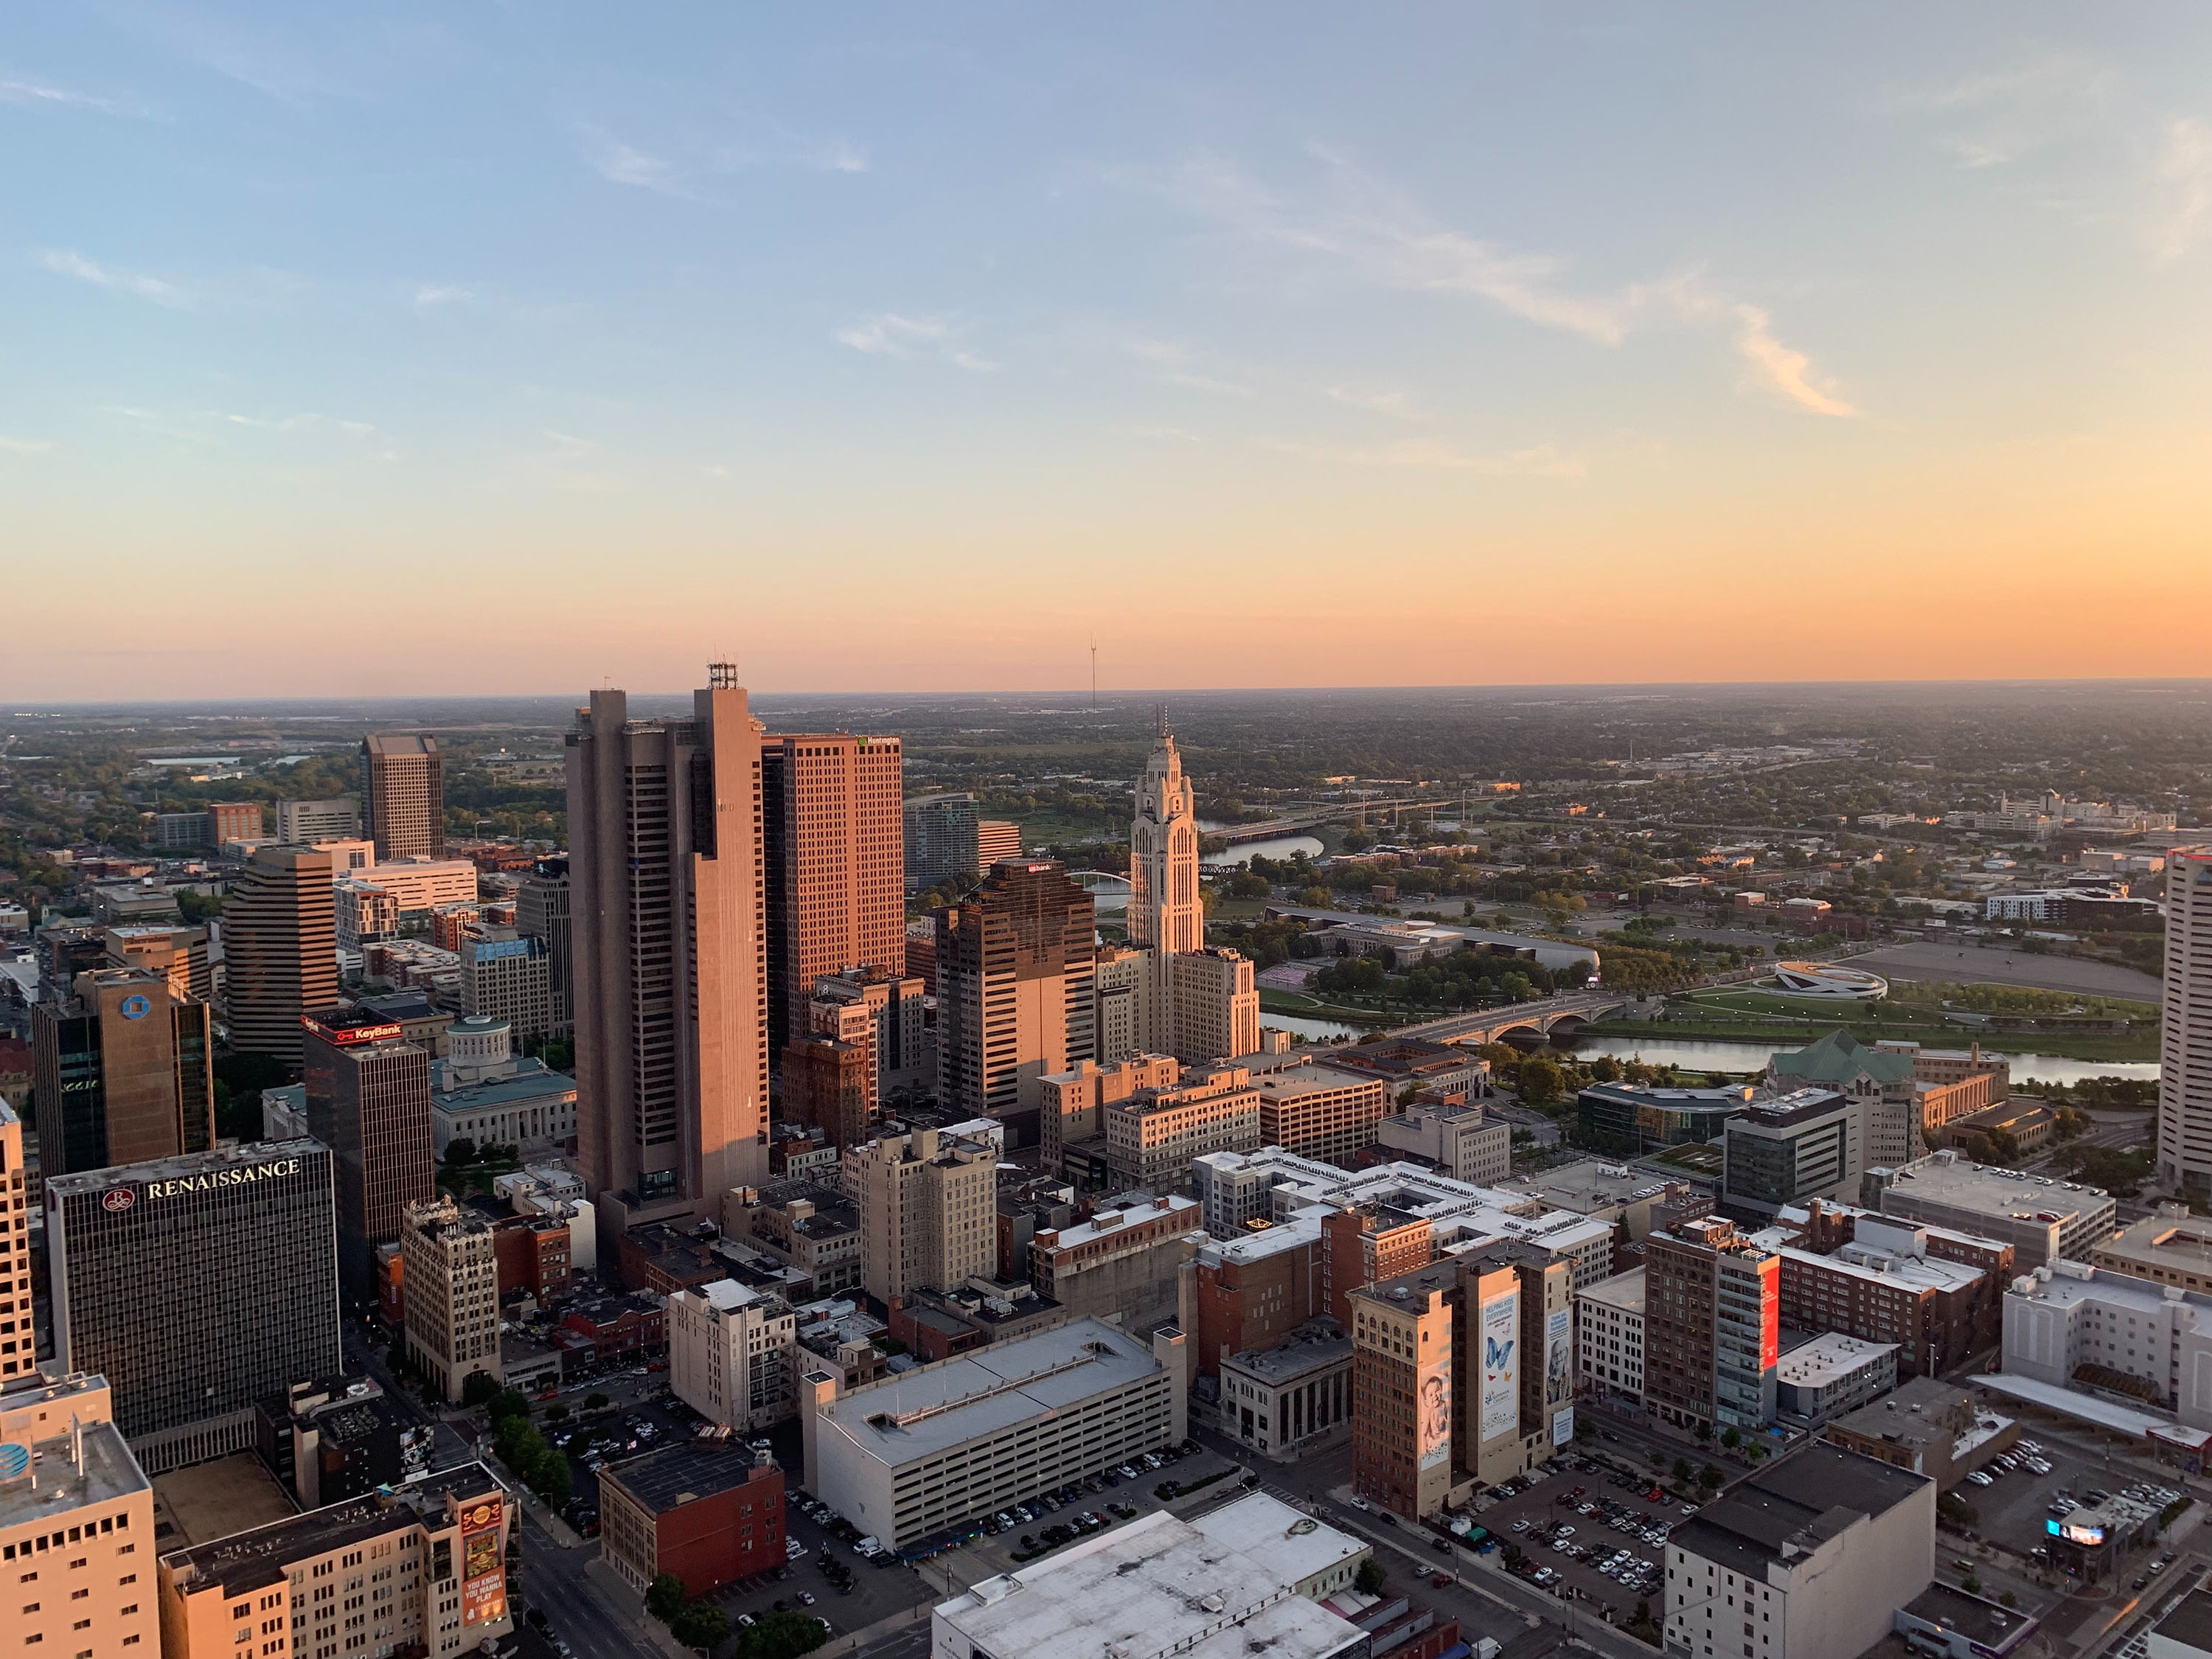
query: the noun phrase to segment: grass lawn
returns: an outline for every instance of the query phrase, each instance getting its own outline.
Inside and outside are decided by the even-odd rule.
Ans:
[[[1267,901],[1264,898],[1246,898],[1218,897],[1208,906],[1206,914],[1208,920],[1228,921],[1256,921],[1262,916]]]
[[[1323,1002],[1310,995],[1261,986],[1258,991],[1261,1011],[1369,1025],[1403,1023],[1403,1005],[1388,1017],[1375,1008],[1351,1006]]]

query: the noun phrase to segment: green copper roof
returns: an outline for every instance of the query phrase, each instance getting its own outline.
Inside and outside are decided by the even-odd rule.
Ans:
[[[1774,1077],[1802,1079],[1809,1083],[1835,1086],[1864,1074],[1883,1083],[1910,1079],[1914,1073],[1914,1058],[1909,1054],[1874,1049],[1862,1043],[1847,1030],[1838,1029],[1800,1051],[1775,1053],[1769,1062]]]

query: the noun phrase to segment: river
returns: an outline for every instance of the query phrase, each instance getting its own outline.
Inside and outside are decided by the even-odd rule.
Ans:
[[[1301,851],[1311,857],[1319,857],[1324,849],[1322,842],[1310,836],[1289,836],[1237,845],[1222,852],[1205,854],[1200,860],[1201,869],[1221,870],[1243,866],[1255,854],[1276,860],[1287,860]]]

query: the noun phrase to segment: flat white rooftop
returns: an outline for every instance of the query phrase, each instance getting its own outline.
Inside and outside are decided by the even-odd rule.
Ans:
[[[2097,1269],[2063,1260],[2047,1276],[2040,1271],[2014,1279],[2008,1293],[2068,1308],[2089,1304],[2123,1307],[2147,1313],[2174,1303],[2186,1307],[2200,1316],[2212,1314],[2212,1297],[2199,1292],[2191,1292],[2109,1269]]]
[[[1256,1492],[1193,1519],[1190,1524],[1206,1536],[1225,1544],[1250,1558],[1286,1585],[1295,1586],[1367,1552],[1370,1547],[1362,1540],[1326,1524],[1318,1524],[1303,1512],[1265,1492]]]
[[[826,1407],[818,1420],[819,1430],[840,1432],[861,1452],[893,1468],[949,1450],[972,1440],[1044,1419],[1096,1396],[1164,1372],[1147,1346],[1096,1320],[1082,1320],[911,1371],[844,1396]]]
[[[1626,1312],[1641,1315],[1644,1312],[1646,1297],[1645,1268],[1639,1267],[1600,1281],[1576,1292],[1576,1300],[1594,1302]]]
[[[1801,1387],[1818,1388],[1845,1378],[1877,1362],[1881,1355],[1896,1353],[1899,1345],[1874,1343],[1835,1332],[1827,1332],[1781,1356],[1777,1370],[1777,1381]]]
[[[1785,1270],[1793,1264],[1913,1291],[1929,1290],[1948,1291],[1967,1289],[1984,1276],[1980,1269],[1946,1261],[1889,1255],[1848,1244],[1834,1255],[1822,1255],[1794,1247],[1784,1247],[1777,1252],[1784,1260]]]
[[[1915,1198],[2007,1217],[2033,1218],[2045,1211],[2061,1220],[2079,1212],[2111,1209],[2113,1200],[2102,1188],[2037,1176],[1940,1153],[1898,1168],[1889,1191],[1903,1198]]]
[[[958,1632],[979,1659],[1147,1659],[1175,1652],[1235,1659],[1258,1650],[1272,1659],[1322,1659],[1365,1639],[1358,1627],[1293,1593],[1294,1577],[1221,1537],[1159,1511],[1075,1545],[1048,1559],[988,1580],[934,1608],[934,1625]],[[1274,1517],[1237,1519],[1222,1523],[1224,1532],[1260,1534]],[[1317,1522],[1311,1536],[1332,1534],[1358,1551],[1365,1547]]]

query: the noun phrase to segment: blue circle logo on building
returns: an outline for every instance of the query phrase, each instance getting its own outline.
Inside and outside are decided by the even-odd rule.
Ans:
[[[120,1012],[125,1018],[131,1020],[143,1019],[151,1011],[150,1000],[143,994],[134,994],[124,1000],[120,1006]]]
[[[20,1443],[0,1443],[0,1482],[21,1478],[30,1468],[30,1454]]]

